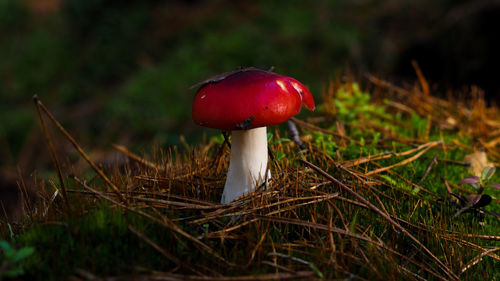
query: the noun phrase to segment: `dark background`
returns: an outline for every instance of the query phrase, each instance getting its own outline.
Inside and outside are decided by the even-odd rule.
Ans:
[[[417,79],[410,60],[416,59],[432,87],[432,95],[443,95],[448,91],[465,92],[472,83],[482,88],[490,101],[495,102],[499,97],[500,1],[458,1],[454,0],[376,1],[365,0],[341,1],[200,1],[90,0],[0,0],[0,171],[5,182],[16,185],[17,174],[31,175],[35,169],[40,173],[52,166],[31,98],[35,92],[82,145],[95,159],[105,158],[112,143],[125,144],[137,152],[150,151],[153,144],[162,147],[179,144],[179,136],[184,135],[189,143],[200,142],[202,134],[215,134],[214,130],[196,127],[191,121],[190,108],[194,91],[188,90],[189,86],[217,73],[231,70],[239,66],[253,66],[265,69],[274,66],[276,72],[294,77],[308,86],[318,102],[323,88],[331,80],[337,78],[348,69],[362,84],[366,84],[365,73],[371,73],[398,84],[411,83]],[[71,148],[54,132],[59,153],[70,156]]]

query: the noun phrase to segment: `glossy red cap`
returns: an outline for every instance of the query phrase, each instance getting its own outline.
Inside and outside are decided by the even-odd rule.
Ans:
[[[214,77],[200,83],[201,87],[195,95],[192,108],[192,117],[195,123],[202,126],[224,130],[235,130],[248,129],[283,123],[300,112],[302,104],[309,110],[314,110],[315,104],[312,95],[305,86],[293,78],[253,68],[248,68],[225,73]]]

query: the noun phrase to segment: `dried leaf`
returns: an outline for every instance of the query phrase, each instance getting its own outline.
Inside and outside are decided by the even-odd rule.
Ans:
[[[464,161],[470,163],[469,172],[473,175],[479,177],[481,176],[484,169],[489,166],[493,166],[493,164],[492,163],[488,161],[486,152],[482,151],[477,151],[473,153],[466,156],[465,155]]]

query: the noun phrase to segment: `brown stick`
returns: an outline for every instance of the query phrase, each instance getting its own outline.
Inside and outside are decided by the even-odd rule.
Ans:
[[[114,144],[112,144],[113,147],[120,152],[124,154],[131,159],[139,163],[144,166],[158,170],[166,170],[166,168],[164,167],[159,166],[154,163],[147,160],[135,154],[128,150],[125,146]]]
[[[78,144],[75,140],[64,128],[51,113],[43,104],[39,99],[37,95],[34,95],[33,98],[35,103],[37,107],[44,111],[44,112],[51,120],[56,126],[66,137],[71,143],[74,147],[87,162],[98,175],[112,188],[115,193],[120,199],[121,201],[126,203],[126,199],[121,193],[121,192],[115,184],[111,182],[111,180],[106,176],[102,170],[97,167],[97,166],[89,157]]]
[[[68,201],[66,189],[62,175],[58,159],[55,152],[54,146],[52,142],[52,140],[48,132],[46,124],[41,112],[40,105],[41,103],[37,95],[34,95],[33,98],[38,114],[42,129],[43,132],[48,145],[52,160],[56,169],[58,177],[62,190],[63,199],[68,211],[70,211],[69,203]]]
[[[423,175],[417,184],[417,185],[421,185],[422,183],[428,175],[432,169],[435,164],[437,164],[437,160],[438,156],[436,153],[434,156]]]
[[[405,151],[401,152],[385,152],[368,156],[366,157],[361,158],[352,160],[348,160],[341,163],[342,166],[346,168],[359,165],[368,162],[370,162],[378,160],[386,159],[394,157],[399,157],[409,155],[415,153],[415,152],[428,147],[430,146],[434,146],[436,142],[429,142],[418,146],[418,147]]]
[[[299,126],[309,130],[316,131],[326,134],[331,135],[342,138],[355,143],[359,145],[359,141],[350,138],[350,137],[343,135],[321,128],[309,123],[299,119],[293,117],[289,120],[291,120],[294,122]]]
[[[429,85],[423,74],[423,73],[417,61],[416,60],[412,60],[411,62],[414,69],[416,73],[419,80],[420,85],[422,89],[422,91],[425,97],[429,97],[430,95]]]
[[[380,215],[384,218],[396,228],[400,230],[405,234],[412,240],[431,257],[432,257],[446,274],[455,280],[459,280],[458,276],[455,274],[425,246],[402,226],[391,218],[390,215],[382,211],[374,205],[369,201],[332,176],[315,165],[303,159],[298,159],[303,163],[311,168],[323,176],[341,187],[353,196],[365,204],[371,209]]]

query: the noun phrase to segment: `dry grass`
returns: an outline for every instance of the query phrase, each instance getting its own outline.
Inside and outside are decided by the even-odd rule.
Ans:
[[[285,157],[273,160],[270,167],[273,176],[266,188],[225,205],[218,204],[228,165],[229,149],[225,143],[217,144],[212,141],[204,146],[186,148],[191,153],[180,153],[173,149],[156,153],[151,160],[131,152],[123,146],[114,147],[128,158],[127,162],[111,171],[104,171],[89,158],[67,132],[66,136],[96,173],[95,179],[86,180],[80,175],[70,175],[57,166],[60,173],[60,185],[49,183],[55,189],[61,188],[67,205],[59,204],[49,195],[40,196],[37,211],[31,213],[33,222],[63,221],[66,216],[82,216],[100,201],[107,201],[110,206],[142,217],[156,226],[154,231],[168,233],[174,241],[167,244],[151,239],[147,233],[129,224],[128,229],[146,245],[156,250],[167,262],[167,270],[109,277],[102,280],[310,280],[322,278],[349,280],[454,280],[476,278],[495,271],[488,267],[500,265],[498,228],[499,222],[495,219],[488,220],[490,227],[485,231],[473,224],[451,218],[440,199],[446,196],[446,188],[425,188],[423,183],[430,174],[446,165],[455,166],[460,159],[449,159],[445,157],[427,157],[431,152],[445,156],[455,149],[467,154],[482,146],[493,163],[500,164],[500,113],[498,107],[487,107],[478,89],[473,88],[471,99],[453,102],[433,97],[427,84],[404,89],[370,76],[369,80],[373,83],[374,104],[384,104],[392,114],[426,116],[429,123],[412,138],[361,115],[356,117],[364,122],[343,124],[336,119],[337,109],[333,101],[340,86],[350,91],[350,83],[332,82],[324,93],[324,108],[307,120],[294,119],[301,131],[305,149],[301,150],[292,142],[278,142],[271,147],[273,151],[284,153]],[[382,152],[352,158],[353,154],[343,153],[338,148],[333,156],[314,141],[311,132],[333,135],[339,147],[371,144]],[[358,138],[348,135],[344,125],[350,125],[364,131],[380,132],[382,137],[372,144],[369,138],[362,144]],[[417,162],[425,171],[418,180],[406,177],[402,169],[413,169]],[[449,141],[433,139],[433,129],[456,133],[458,137]],[[101,280],[93,273],[80,269],[74,272],[73,280]],[[387,175],[412,188],[416,193],[387,182],[382,175]],[[385,120],[397,127],[412,127],[412,123],[391,120]],[[41,102],[37,101],[38,108],[50,115]],[[450,183],[449,188],[456,192],[459,187]],[[274,137],[279,140],[281,132],[275,131]],[[466,137],[468,144],[458,140]],[[480,267],[486,260],[489,265]]]

